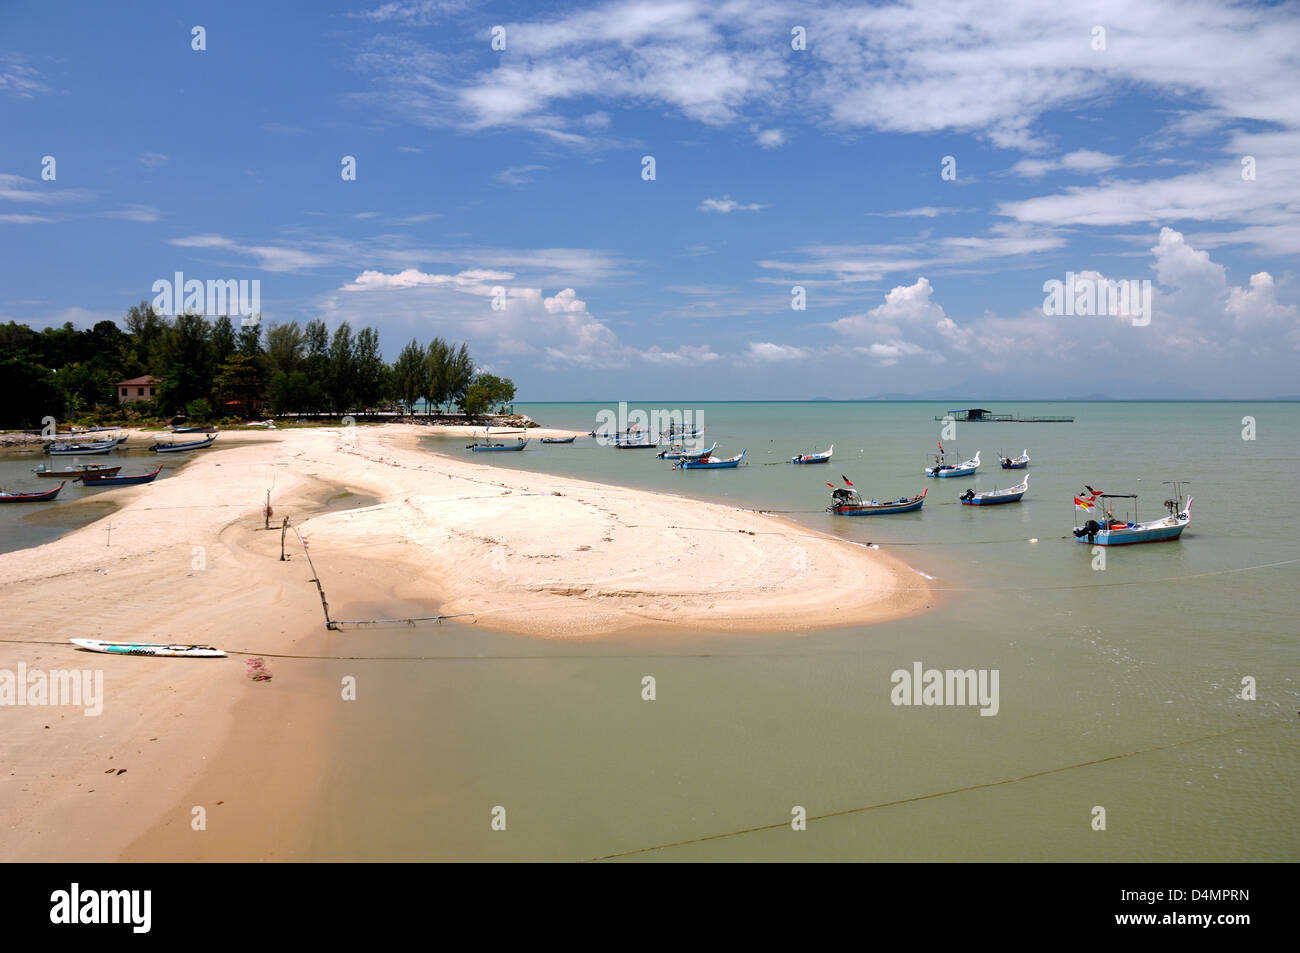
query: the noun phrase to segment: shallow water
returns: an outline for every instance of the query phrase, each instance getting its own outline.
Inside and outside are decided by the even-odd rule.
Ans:
[[[1300,460],[1300,406],[1293,404],[1017,404],[1006,411],[1074,414],[1076,424],[959,424],[955,445],[985,462],[977,480],[926,480],[923,455],[939,438],[941,404],[703,404],[708,440],[729,456],[746,445],[753,465],[735,471],[673,472],[650,452],[536,444],[520,454],[475,455],[475,462],[637,486],[783,511],[810,527],[881,545],[931,576],[942,595],[935,609],[904,621],[796,635],[629,634],[582,643],[556,643],[449,625],[330,633],[331,654],[401,657],[331,663],[369,687],[363,701],[340,706],[331,728],[336,754],[310,818],[312,856],[342,858],[1072,860],[1294,860],[1300,857],[1297,656],[1294,606],[1300,525],[1290,488]],[[1084,483],[1113,492],[1139,492],[1142,517],[1158,516],[1171,477],[1191,481],[1193,523],[1178,543],[1112,549],[1100,571],[1089,548],[1070,539],[1074,495]],[[920,660],[925,668],[997,670],[999,712],[987,717],[971,706],[895,706],[891,676]],[[841,472],[878,499],[932,489],[922,512],[898,517],[839,519],[822,511]],[[1031,488],[1023,503],[981,510],[955,504],[962,490],[1019,482],[996,468],[997,453],[1029,448]],[[519,407],[549,426],[592,429],[598,404]],[[836,443],[830,466],[760,465]],[[1244,415],[1257,418],[1258,440],[1241,439]],[[1258,700],[1239,699],[1247,675],[1258,681]],[[462,438],[429,444],[469,457]],[[810,817],[806,832],[790,829],[796,805]],[[505,807],[507,831],[492,831],[490,812]],[[657,700],[642,701],[642,678],[655,677]],[[1106,811],[1106,830],[1092,829],[1097,807]]]

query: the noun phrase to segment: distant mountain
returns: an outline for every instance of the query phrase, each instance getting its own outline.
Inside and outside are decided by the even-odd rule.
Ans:
[[[1083,392],[1087,383],[1068,383],[1052,377],[1032,378],[1020,376],[1009,378],[968,379],[961,382],[906,394],[895,392],[878,394],[865,400],[941,400],[954,402],[954,406],[978,406],[997,401],[1032,401],[1161,400],[1226,400],[1225,396],[1186,385],[1167,382],[1135,382],[1123,381],[1106,384],[1106,391]]]

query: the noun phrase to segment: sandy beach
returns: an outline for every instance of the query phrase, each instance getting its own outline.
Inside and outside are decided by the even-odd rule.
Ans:
[[[93,718],[72,707],[16,707],[4,712],[1,857],[20,860],[182,859],[207,856],[193,837],[195,806],[213,823],[229,805],[186,801],[197,781],[218,759],[247,768],[228,780],[232,802],[257,802],[262,809],[242,816],[246,859],[283,857],[284,819],[307,796],[322,750],[318,727],[338,690],[307,657],[327,654],[360,621],[449,615],[455,623],[550,639],[590,639],[629,630],[803,631],[886,620],[917,612],[934,600],[922,577],[888,554],[834,539],[767,515],[678,497],[510,470],[429,452],[418,443],[432,428],[392,425],[222,433],[214,449],[195,454],[182,471],[150,486],[112,490],[120,510],[45,546],[0,555],[7,611],[0,625],[0,670],[86,668],[104,671],[104,713]],[[171,660],[105,656],[77,651],[65,641],[73,637],[214,644],[232,653],[224,660]],[[304,534],[338,632],[331,633],[297,531]],[[274,678],[260,683],[244,677],[246,656],[263,656]],[[280,561],[281,517],[290,517],[285,561]],[[268,489],[275,514],[267,532],[261,512]],[[569,432],[532,430],[531,437]]]

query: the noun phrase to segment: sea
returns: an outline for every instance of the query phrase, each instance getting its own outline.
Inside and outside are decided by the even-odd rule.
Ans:
[[[1074,416],[1073,423],[940,422],[951,402],[630,403],[627,409],[690,411],[719,457],[747,451],[736,470],[676,471],[647,450],[619,450],[591,440],[474,457],[476,463],[628,486],[765,511],[894,554],[934,591],[932,608],[905,620],[797,633],[625,632],[587,640],[550,641],[451,624],[330,632],[319,638],[330,676],[353,675],[369,703],[336,706],[325,727],[329,753],[310,812],[278,829],[294,859],[616,861],[1294,861],[1300,858],[1300,660],[1296,600],[1300,585],[1300,404],[1281,402],[1021,402],[989,408],[1027,416]],[[1178,542],[1094,550],[1071,535],[1083,487],[1136,496],[1138,519],[1157,518],[1176,488],[1193,499],[1189,527]],[[867,497],[886,501],[930,489],[922,511],[890,517],[846,518],[825,513],[832,488],[847,479]],[[515,408],[546,426],[590,432],[618,403],[520,403]],[[14,504],[0,509],[5,546],[68,530]],[[972,672],[986,699],[916,691],[910,681],[931,672]],[[959,459],[982,456],[975,478],[929,479],[922,472],[939,443]],[[1028,475],[1029,490],[1019,504],[978,508],[959,505],[960,493],[1010,486]],[[426,438],[429,451],[467,457],[466,439]],[[12,454],[0,457],[0,477],[30,487],[46,480],[22,480]],[[790,457],[833,447],[829,464],[796,467]],[[1028,471],[1002,471],[997,458],[1028,450]]]

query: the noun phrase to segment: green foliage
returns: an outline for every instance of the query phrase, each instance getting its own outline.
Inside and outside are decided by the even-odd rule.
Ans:
[[[378,333],[370,326],[355,333],[346,321],[331,332],[322,320],[271,325],[184,313],[172,319],[155,311],[147,300],[129,308],[122,322],[102,321],[83,331],[70,323],[37,331],[12,321],[0,325],[0,428],[37,428],[46,416],[62,422],[72,418],[98,423],[114,420],[151,421],[184,412],[189,419],[204,422],[228,415],[236,405],[244,416],[260,415],[267,400],[273,413],[344,414],[384,408],[395,402],[409,413],[422,398],[439,408],[456,405],[479,412],[514,399],[514,383],[490,374],[478,374],[466,344],[452,345],[437,336],[426,346],[411,339],[391,366],[384,362]],[[114,385],[118,381],[147,375],[161,378],[156,399],[120,403]]]

